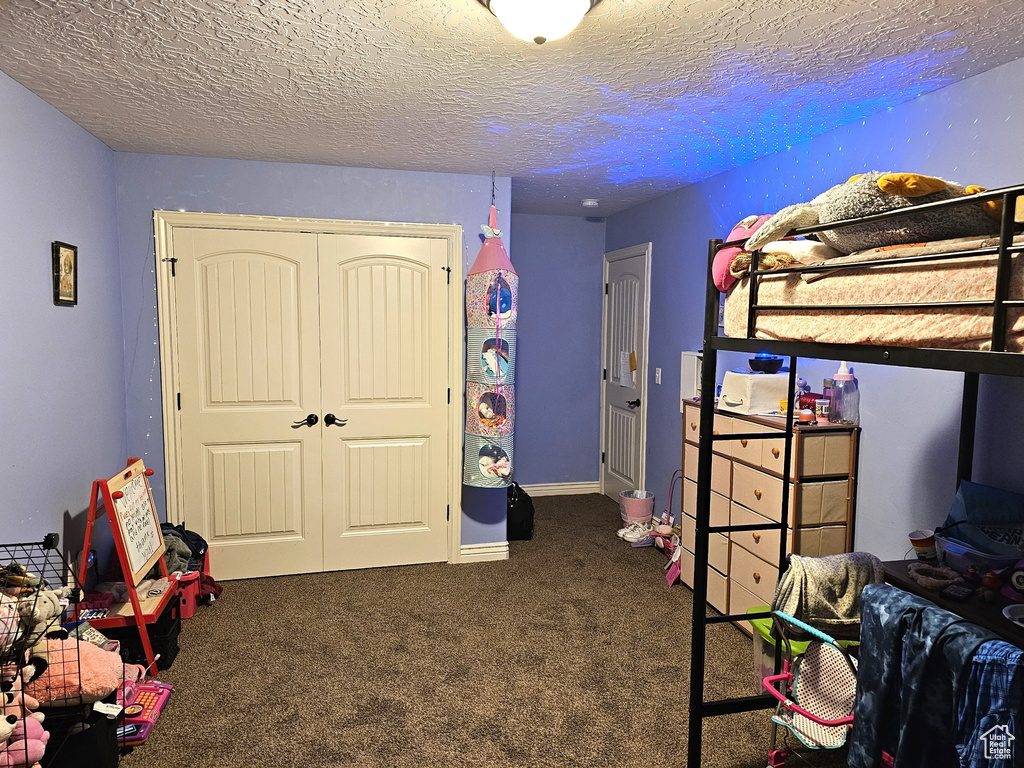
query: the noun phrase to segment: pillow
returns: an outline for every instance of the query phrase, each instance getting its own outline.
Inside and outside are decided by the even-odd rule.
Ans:
[[[733,261],[744,249],[739,246],[732,246],[718,251],[713,261],[712,270],[715,285],[720,291],[725,292],[737,281],[729,272]],[[771,215],[753,215],[745,218],[734,227],[726,239],[726,242],[746,240],[766,222],[770,219]]]
[[[91,643],[70,638],[66,639],[46,639],[44,652],[38,645],[34,652],[46,654],[47,667],[43,673],[24,687],[25,693],[38,699],[42,705],[57,706],[68,706],[99,701],[115,690],[126,678],[130,680],[138,679],[140,667],[136,665],[125,665],[118,654],[103,650]]]

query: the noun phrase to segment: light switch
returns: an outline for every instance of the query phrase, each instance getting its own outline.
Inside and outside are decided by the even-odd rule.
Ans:
[[[655,371],[655,384],[660,385],[661,383],[661,372],[662,374],[661,368],[656,368]]]

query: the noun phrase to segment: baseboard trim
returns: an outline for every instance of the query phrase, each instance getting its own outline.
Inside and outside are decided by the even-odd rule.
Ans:
[[[553,496],[564,495],[597,494],[601,492],[600,481],[588,482],[562,483],[523,485],[521,487],[531,496]]]
[[[507,541],[500,542],[466,545],[466,544],[461,545],[459,559],[460,563],[480,562],[506,560],[509,558],[509,545]]]

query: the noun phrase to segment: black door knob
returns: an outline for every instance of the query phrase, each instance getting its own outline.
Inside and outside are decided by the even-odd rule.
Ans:
[[[313,427],[318,423],[319,419],[317,415],[311,412],[305,419],[293,423],[293,428],[297,428],[303,426]]]
[[[640,406],[641,400],[638,398],[634,400],[627,401],[627,405],[630,409],[634,409]]]
[[[327,413],[324,418],[324,422],[326,426],[330,426],[335,425],[340,427],[344,427],[347,423],[347,419],[343,420],[338,418],[332,413]]]

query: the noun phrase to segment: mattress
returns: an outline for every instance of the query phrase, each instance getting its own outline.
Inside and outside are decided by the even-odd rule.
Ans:
[[[914,305],[929,302],[993,300],[997,256],[979,256],[906,265],[873,265],[870,260],[938,250],[944,243],[918,245],[916,250],[880,250],[834,259],[827,264],[854,263],[859,265],[840,272],[764,275],[760,283],[757,302],[762,305],[810,306],[816,305],[901,304],[901,309],[808,310],[793,312],[786,310],[759,311],[754,335],[758,338],[795,341],[953,349],[986,350],[991,349],[992,315],[991,307],[935,308]],[[749,277],[735,284],[727,295],[724,317],[725,336],[746,337]],[[1024,347],[1024,308],[1008,307],[1006,351],[1020,352]],[[1024,298],[1024,254],[1014,253],[1008,299]],[[1016,237],[1015,244],[1024,243],[1024,237]]]

